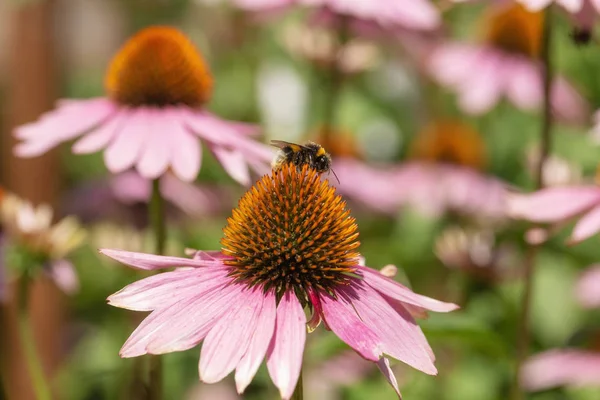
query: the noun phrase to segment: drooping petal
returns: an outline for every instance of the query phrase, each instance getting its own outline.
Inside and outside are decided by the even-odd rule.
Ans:
[[[477,72],[467,77],[457,88],[459,95],[459,103],[462,109],[471,114],[481,114],[490,110],[499,100],[505,88],[505,68],[507,63],[503,56],[492,50],[480,52],[479,59],[476,60]]]
[[[507,212],[511,217],[524,219],[535,222],[556,222],[568,219],[588,210],[592,207],[600,202],[600,188],[593,186],[573,186],[571,187],[557,187],[544,189],[531,194],[509,194],[507,201]]]
[[[148,109],[140,107],[132,111],[126,125],[124,125],[119,133],[105,150],[104,155],[105,166],[113,173],[120,173],[133,166],[138,159],[144,147],[146,141],[151,132]]]
[[[589,267],[582,275],[577,283],[575,293],[578,300],[584,307],[591,308],[600,307],[600,265],[596,264]]]
[[[227,301],[231,301],[239,290],[236,286],[223,284],[184,298],[166,308],[162,308],[152,312],[135,330],[124,344],[120,352],[121,357],[133,357],[148,353],[159,354],[165,352],[184,350],[192,347],[200,342],[216,322],[217,317],[227,312]],[[153,341],[152,349],[149,347]]]
[[[174,150],[171,154],[171,162],[174,174],[184,181],[193,181],[197,176],[200,170],[202,153],[200,141],[184,126],[182,110],[177,110],[176,117],[173,122],[170,132],[172,144]]]
[[[250,383],[264,358],[274,333],[276,316],[276,300],[273,291],[263,294],[263,304],[260,313],[257,317],[257,323],[256,328],[251,335],[251,340],[245,353],[236,368],[235,379],[237,391],[241,394]]]
[[[518,107],[525,110],[535,110],[539,108],[543,98],[542,87],[541,69],[538,64],[534,63],[526,59],[515,57],[512,61],[511,74],[507,74],[507,97]]]
[[[526,362],[522,370],[521,379],[522,385],[529,390],[541,390],[565,385],[584,386],[600,386],[600,354],[580,350],[571,349],[567,350],[552,350],[534,356]]]
[[[368,285],[361,287],[355,286],[356,295],[351,297],[352,304],[365,324],[370,327],[382,343],[382,351],[387,354],[421,371],[431,375],[437,374],[437,370],[433,364],[432,351],[422,331],[407,311],[401,308],[395,310],[387,301]]]
[[[584,99],[570,83],[563,77],[559,76],[552,82],[551,103],[553,112],[565,121],[573,123],[586,123],[589,116],[589,109],[588,105]]]
[[[577,223],[574,228],[569,241],[572,245],[573,244],[580,242],[589,238],[594,235],[600,231],[600,206],[596,206],[582,217]]]
[[[374,289],[384,295],[402,302],[428,310],[438,312],[449,312],[459,308],[456,304],[444,302],[421,295],[415,293],[411,290],[395,281],[388,278],[382,275],[377,271],[367,267],[360,267],[359,265],[358,269],[361,273],[365,282]]]
[[[328,327],[339,337],[365,359],[372,361],[377,361],[382,355],[382,344],[375,332],[360,319],[349,300],[342,295],[335,299],[326,294],[321,294],[321,302],[323,309],[323,317]]]
[[[213,153],[221,165],[230,176],[236,181],[242,185],[247,186],[250,184],[250,177],[247,163],[242,152],[231,150],[216,146],[211,148]]]
[[[73,145],[72,149],[75,154],[84,154],[93,153],[107,147],[112,140],[119,134],[122,128],[126,125],[129,118],[129,112],[125,109],[118,111],[108,120],[94,130],[86,134]]]
[[[175,267],[193,267],[195,268],[213,266],[214,267],[223,266],[222,261],[214,260],[200,260],[175,257],[154,255],[150,254],[110,249],[100,249],[99,252],[115,260],[123,263],[135,268],[146,270],[151,270]]]
[[[281,300],[277,308],[277,312],[274,335],[273,336],[267,352],[267,367],[272,380],[276,387],[279,389],[282,399],[289,399],[293,393],[297,383],[300,374],[302,363],[303,353],[306,337],[306,318],[303,308],[294,294],[287,291]]]
[[[380,370],[394,389],[399,399],[402,399],[401,393],[400,393],[397,380],[390,366],[389,359],[382,357],[376,364]]]
[[[158,308],[165,308],[186,296],[196,294],[207,288],[220,284],[227,280],[227,269],[223,268],[205,268],[207,269],[179,270],[162,273],[137,281],[127,286],[107,298],[108,304],[117,307],[139,311],[151,311]]]
[[[172,153],[177,153],[178,149],[172,147],[171,132],[174,123],[172,115],[175,111],[167,107],[159,110],[155,109],[148,110],[146,114],[148,130],[139,157],[137,164],[137,169],[142,177],[149,179],[155,179],[164,174],[168,167],[170,162]]]
[[[205,339],[201,351],[199,366],[200,379],[207,383],[214,383],[219,381],[229,374],[239,363],[251,343],[253,334],[256,330],[263,303],[263,295],[260,289],[244,290],[229,306],[230,310],[227,315],[218,320]]]
[[[461,83],[471,72],[474,67],[476,61],[479,57],[480,49],[470,45],[458,43],[447,43],[434,48],[430,56],[428,64],[429,73],[442,84],[455,87]]]

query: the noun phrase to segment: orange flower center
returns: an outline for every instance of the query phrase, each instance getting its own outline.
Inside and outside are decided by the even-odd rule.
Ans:
[[[213,81],[210,72],[200,53],[191,41],[177,29],[164,26],[156,26],[143,29],[127,41],[113,59],[109,67],[105,82],[106,89],[110,97],[120,103],[133,106],[161,106],[182,104],[192,107],[198,107],[207,102],[211,96]]]
[[[522,5],[516,4],[498,7],[493,7],[485,19],[483,25],[485,41],[494,46],[509,52],[527,56],[533,58],[538,57],[540,50],[543,20],[543,16],[541,12],[534,13],[527,11]]]
[[[480,169],[484,167],[485,163],[485,145],[482,139],[478,133],[468,125],[455,121],[441,121],[433,123],[425,128],[414,140],[410,151],[413,158],[434,162],[449,163]]]

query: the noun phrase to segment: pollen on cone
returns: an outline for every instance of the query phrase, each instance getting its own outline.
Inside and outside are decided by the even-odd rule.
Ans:
[[[161,106],[182,104],[192,107],[198,107],[207,102],[211,96],[213,81],[210,72],[198,49],[184,34],[175,28],[164,26],[154,26],[142,30],[128,40],[114,57],[108,69],[105,84],[109,96],[120,103],[135,106]]]

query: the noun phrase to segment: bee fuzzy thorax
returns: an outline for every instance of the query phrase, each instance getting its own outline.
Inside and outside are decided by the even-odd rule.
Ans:
[[[280,149],[273,161],[271,166],[274,171],[280,170],[285,165],[289,164],[294,165],[298,168],[302,168],[305,165],[315,170],[319,173],[329,172],[331,169],[331,157],[323,147],[317,143],[311,142],[310,141],[302,145],[278,140],[273,140],[270,144]]]

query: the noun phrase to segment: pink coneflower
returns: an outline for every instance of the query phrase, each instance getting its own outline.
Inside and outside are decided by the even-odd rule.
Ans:
[[[402,27],[411,29],[428,30],[438,27],[441,22],[440,13],[433,4],[426,0],[306,0],[232,0],[234,4],[241,8],[253,11],[262,11],[295,6],[320,7],[337,14],[362,20],[373,21],[387,28]]]
[[[514,218],[522,219],[537,223],[545,223],[558,224],[581,216],[575,226],[570,237],[570,243],[578,243],[592,236],[600,231],[600,187],[593,185],[581,185],[577,186],[551,187],[529,194],[511,194],[507,201],[507,214]]]
[[[248,164],[262,174],[272,156],[271,149],[248,138],[255,128],[243,123],[225,121],[212,114],[203,107],[210,97],[212,89],[212,77],[201,55],[189,39],[177,29],[169,27],[149,27],[134,35],[115,56],[108,70],[105,82],[107,97],[84,100],[64,100],[59,102],[57,109],[46,114],[37,121],[18,128],[15,134],[22,142],[14,149],[17,155],[25,157],[37,156],[63,142],[80,137],[73,147],[75,153],[92,153],[104,149],[104,161],[110,171],[117,174],[134,166],[144,178],[156,179],[170,169],[181,179],[188,181],[196,179],[201,163],[201,140],[233,178],[244,185],[250,183]]]
[[[412,160],[396,167],[380,170],[349,161],[336,162],[335,169],[341,179],[341,191],[377,209],[390,212],[399,210],[403,205],[409,205],[426,215],[437,216],[449,211],[489,218],[500,218],[504,215],[505,185],[497,179],[481,172],[486,163],[485,145],[477,132],[468,125],[454,120],[441,120],[428,125],[421,131],[413,142],[410,151]]]
[[[192,348],[204,340],[199,363],[200,378],[207,383],[217,382],[234,370],[237,388],[240,393],[247,387],[265,356],[269,373],[283,399],[290,399],[299,378],[306,336],[307,325],[314,330],[321,321],[364,358],[377,364],[397,392],[398,386],[386,356],[398,359],[428,374],[436,374],[433,353],[412,315],[422,316],[427,310],[443,312],[454,310],[456,306],[416,294],[402,285],[359,263],[357,226],[341,197],[312,169],[286,165],[271,175],[266,175],[243,196],[224,229],[221,252],[198,252],[193,259],[160,256],[116,250],[100,250],[104,254],[134,267],[147,270],[181,267],[173,271],[159,274],[132,284],[108,298],[109,303],[122,308],[152,312],[132,334],[121,350],[121,357],[131,357],[147,354],[160,354]],[[304,307],[313,313],[307,322]]]
[[[450,42],[442,44],[433,49],[427,60],[428,69],[431,75],[441,84],[449,87],[457,93],[460,107],[466,112],[473,114],[481,114],[489,111],[504,97],[519,108],[526,110],[536,110],[541,107],[543,95],[541,73],[541,66],[538,59],[540,51],[543,19],[543,14],[529,12],[520,5],[507,2],[492,5],[489,16],[486,20],[484,41],[480,44]],[[587,115],[587,105],[578,93],[561,77],[557,77],[552,86],[552,106],[555,113],[564,120],[576,122],[584,120]]]

